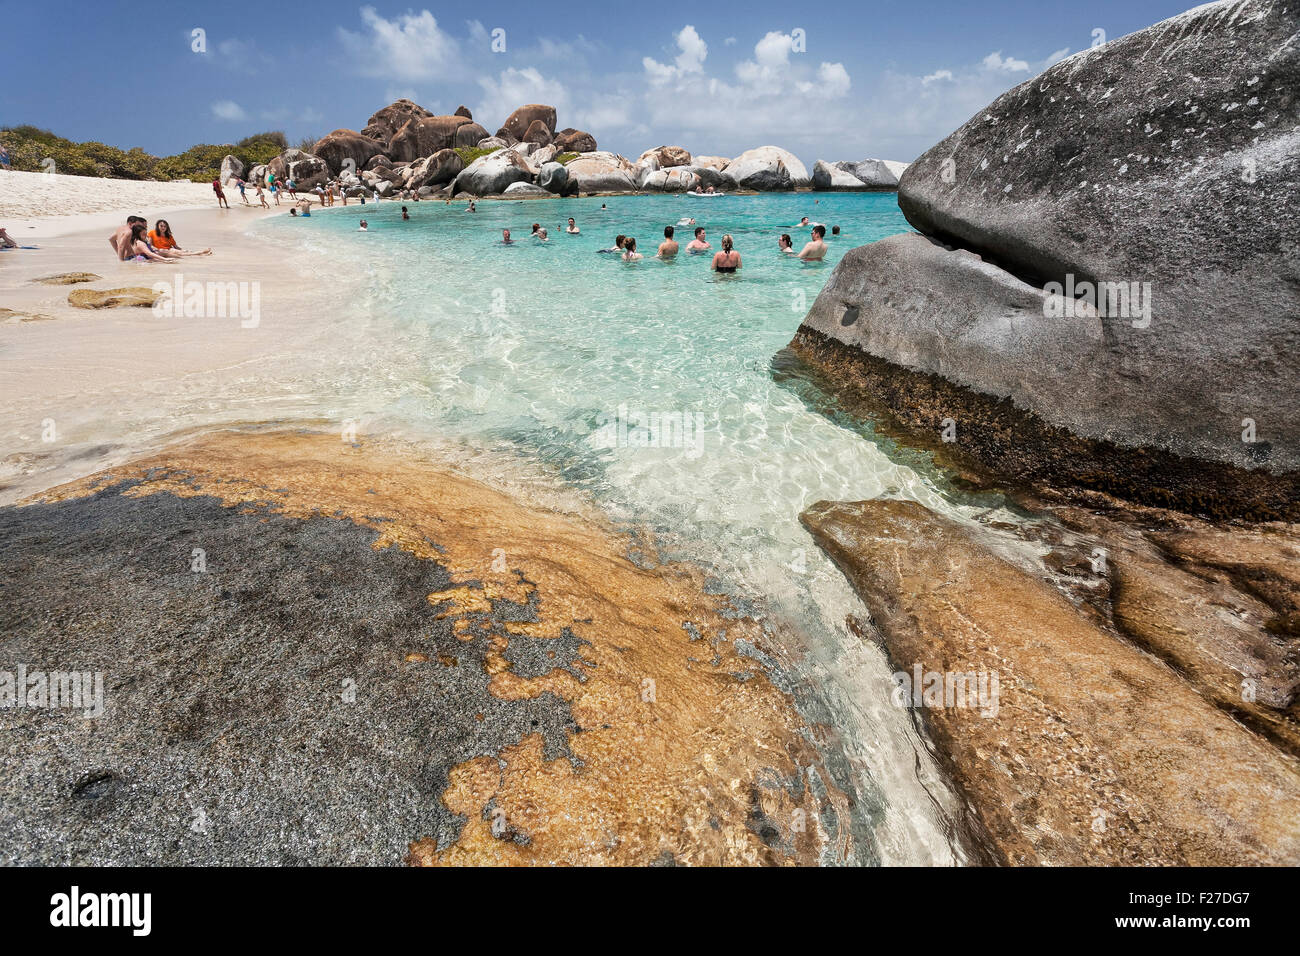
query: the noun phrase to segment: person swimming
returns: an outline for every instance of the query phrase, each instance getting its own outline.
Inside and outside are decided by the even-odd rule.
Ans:
[[[615,246],[605,249],[598,250],[598,254],[612,254],[621,255],[626,238],[623,234],[616,235]]]
[[[702,227],[697,227],[694,232],[694,237],[687,247],[687,252],[698,254],[704,252],[712,248],[706,239],[705,229]]]
[[[791,235],[787,234],[782,234],[778,241],[778,245],[779,251],[789,254],[794,254]]]
[[[510,230],[507,228],[502,230],[502,244],[513,244],[513,241],[511,237]]]
[[[624,241],[623,247],[624,251],[622,257],[624,261],[636,261],[642,259],[643,255],[636,251],[636,240],[632,237],[627,237]]]
[[[713,270],[722,274],[734,274],[742,265],[740,253],[733,248],[733,237],[729,234],[722,236],[721,249],[714,257],[712,261]]]
[[[539,227],[532,237],[544,242],[548,241],[548,230],[544,227]]]
[[[403,221],[410,221],[410,216],[408,210],[406,206],[402,206],[401,208],[402,216]]]
[[[567,233],[577,235],[575,234],[580,234],[580,230],[576,225],[575,218],[571,217],[568,220],[568,224],[566,230]]]
[[[837,225],[833,225],[831,231],[833,236],[839,236],[841,232],[841,228]]]
[[[359,230],[357,231],[368,231],[368,222],[364,219],[360,221]]]

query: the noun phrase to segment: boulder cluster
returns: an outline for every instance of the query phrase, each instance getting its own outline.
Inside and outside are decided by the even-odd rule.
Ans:
[[[290,148],[267,164],[246,170],[237,158],[228,155],[220,168],[222,181],[238,178],[264,184],[269,172],[305,191],[334,181],[347,196],[378,194],[382,197],[483,196],[493,195],[534,196],[607,193],[817,189],[894,190],[905,164],[875,159],[828,164],[819,160],[812,176],[794,154],[775,146],[760,146],[736,157],[694,156],[682,146],[663,145],[645,151],[635,160],[599,149],[592,133],[572,128],[559,129],[556,108],[533,103],[517,108],[493,134],[474,120],[470,110],[462,105],[452,115],[434,115],[409,99],[400,99],[374,113],[361,130],[337,129],[317,141],[310,152]]]

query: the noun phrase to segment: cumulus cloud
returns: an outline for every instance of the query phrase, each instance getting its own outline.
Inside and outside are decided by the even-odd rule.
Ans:
[[[249,116],[240,105],[230,100],[223,100],[212,103],[211,110],[216,118],[226,121],[245,121]]]
[[[500,72],[497,76],[480,77],[479,83],[483,91],[481,100],[472,110],[477,118],[481,115],[493,122],[501,122],[515,109],[521,105],[531,103],[542,103],[554,106],[559,116],[567,116],[572,108],[570,96],[564,85],[558,80],[545,76],[535,67],[516,68],[512,67]]]
[[[642,64],[647,77],[654,85],[663,85],[690,74],[699,74],[703,72],[703,66],[708,50],[707,45],[692,25],[687,24],[673,37],[679,52],[672,65],[662,63],[648,56],[643,57]]]
[[[929,74],[922,78],[922,86],[928,86],[935,82],[946,81],[953,81],[954,75],[949,69],[940,69],[933,73]]]
[[[1026,72],[1030,69],[1027,61],[1016,59],[1009,57],[1004,59],[1001,55],[1001,51],[991,52],[982,62],[987,69],[1009,72]]]
[[[390,20],[383,17],[371,6],[361,7],[360,14],[364,30],[358,33],[339,27],[339,37],[358,71],[366,75],[406,81],[448,77],[453,74],[460,60],[459,46],[456,40],[441,29],[432,13],[427,8],[417,13],[409,11]]]

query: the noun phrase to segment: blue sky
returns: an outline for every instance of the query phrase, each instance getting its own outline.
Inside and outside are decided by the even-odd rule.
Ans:
[[[437,112],[450,112],[463,102],[491,133],[517,104],[546,101],[558,107],[560,125],[588,129],[604,147],[632,156],[662,143],[680,144],[697,154],[731,155],[764,143],[785,146],[804,159],[914,158],[1000,94],[1065,55],[1092,45],[1097,30],[1112,40],[1194,6],[1189,0],[964,0],[875,0],[831,4],[751,3],[641,4],[600,2],[447,4],[320,0],[297,7],[269,4],[240,6],[172,0],[137,3],[2,0],[0,54],[5,80],[0,86],[0,125],[32,123],[77,140],[92,139],[168,155],[200,142],[225,143],[264,129],[283,129],[292,141],[341,127],[360,129],[373,111],[401,95]],[[493,30],[504,30],[505,52],[493,52]],[[205,52],[194,52],[193,30],[204,30]]]

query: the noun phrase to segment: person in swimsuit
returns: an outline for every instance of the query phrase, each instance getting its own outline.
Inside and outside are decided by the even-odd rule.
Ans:
[[[246,182],[241,178],[237,180],[237,186],[241,195],[241,199],[245,205],[251,205],[248,200],[246,194]]]
[[[410,217],[408,210],[406,206],[402,206],[401,208],[402,216],[403,221],[409,221]]]
[[[266,199],[262,186],[259,184],[256,185],[256,195],[259,200],[261,207],[269,209],[270,207]]]
[[[229,205],[218,177],[213,179],[212,187],[218,202],[219,208],[223,207],[229,209]]]
[[[621,255],[626,239],[624,235],[620,234],[616,236],[614,247],[598,250],[598,254],[610,254]]]
[[[826,231],[824,225],[818,224],[813,227],[810,240],[799,254],[800,259],[806,261],[820,261],[824,259],[827,249],[824,239]]]
[[[712,267],[714,271],[724,274],[734,274],[742,265],[740,254],[733,247],[733,237],[729,234],[722,236],[721,249],[714,257],[712,261]]]
[[[693,253],[701,253],[711,248],[705,237],[705,231],[703,227],[697,227],[694,232],[694,239],[687,245],[687,251]]]
[[[359,231],[368,231],[368,222],[364,219],[360,221]]]
[[[510,230],[508,229],[502,229],[502,244],[513,244],[513,240],[511,239]]]
[[[782,234],[778,241],[778,246],[780,251],[787,254],[794,254],[791,235],[787,234]]]
[[[10,237],[4,228],[0,228],[0,248],[18,248],[19,246],[17,242]]]
[[[658,248],[657,256],[661,259],[670,259],[675,257],[679,250],[679,244],[674,238],[674,226],[666,226],[664,230],[664,240]]]
[[[189,252],[182,249],[176,241],[169,224],[166,220],[158,219],[155,228],[148,233],[148,240],[152,250],[165,257],[177,257],[211,255],[211,248],[196,252]]]
[[[138,220],[131,225],[129,234],[119,247],[119,257],[122,261],[135,262],[153,261],[166,262],[167,258],[152,250],[147,241],[146,235],[147,223],[143,220]]]
[[[574,218],[569,217],[566,232],[570,234],[580,234],[580,231],[577,226]]]
[[[632,237],[628,237],[624,239],[623,247],[624,251],[622,257],[624,261],[636,261],[642,259],[643,255],[636,251],[636,240]]]

